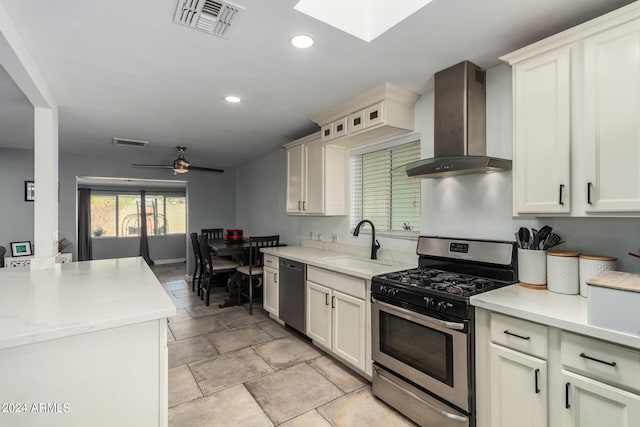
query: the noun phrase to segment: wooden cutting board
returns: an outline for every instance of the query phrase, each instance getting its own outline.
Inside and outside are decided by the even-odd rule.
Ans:
[[[640,293],[640,274],[635,274],[616,271],[606,271],[585,281],[589,285],[598,286]]]

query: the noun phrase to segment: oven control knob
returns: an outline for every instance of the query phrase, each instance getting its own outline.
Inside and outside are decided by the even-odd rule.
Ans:
[[[424,297],[423,299],[424,299],[426,307],[430,308],[434,308],[435,306],[435,302],[432,298],[428,297]]]
[[[438,311],[445,311],[447,308],[447,303],[443,301],[440,301],[437,305],[437,307],[436,307]]]
[[[381,293],[386,295],[387,293],[388,295],[388,290],[387,286],[383,285],[381,286],[380,287],[380,291]]]

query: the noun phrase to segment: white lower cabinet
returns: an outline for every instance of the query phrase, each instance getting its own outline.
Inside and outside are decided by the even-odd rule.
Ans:
[[[263,292],[263,309],[277,317],[279,316],[279,295],[278,274],[278,270],[272,268],[264,267],[263,272],[263,281],[264,285]]]
[[[565,390],[564,397],[564,409],[562,413],[562,427],[600,427],[604,426],[629,427],[640,425],[640,396],[635,394],[577,374],[563,370],[561,375]]]
[[[279,285],[278,281],[279,261],[278,257],[268,254],[264,254],[263,263],[264,263],[263,272],[263,308],[275,317],[279,317]]]
[[[366,320],[365,280],[313,267],[308,267],[306,287],[307,295],[306,315],[307,335],[315,344],[324,348],[346,363],[359,370],[370,375],[370,354],[367,350],[370,337],[369,325]]]
[[[631,348],[528,321],[481,309],[476,309],[476,337],[477,427],[537,427],[541,426],[558,427],[628,427],[640,425],[640,350]]]
[[[490,348],[490,374],[492,427],[542,427],[548,425],[547,384],[547,362],[538,358],[491,343]]]

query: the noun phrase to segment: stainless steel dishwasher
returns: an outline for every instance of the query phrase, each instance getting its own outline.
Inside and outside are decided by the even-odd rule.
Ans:
[[[306,265],[302,263],[282,258],[280,258],[279,265],[279,315],[280,319],[290,326],[302,333],[306,334],[305,322],[306,324],[305,308],[306,304],[305,297]]]

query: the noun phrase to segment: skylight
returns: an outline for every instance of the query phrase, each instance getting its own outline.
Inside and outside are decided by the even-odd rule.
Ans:
[[[390,2],[386,0],[300,0],[294,8],[299,11],[365,41],[370,42],[432,1],[433,0],[404,0],[400,2]]]

